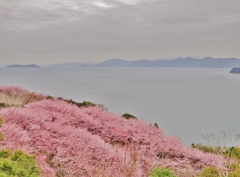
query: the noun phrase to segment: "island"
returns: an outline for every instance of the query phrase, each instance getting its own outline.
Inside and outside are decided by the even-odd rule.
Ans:
[[[9,65],[5,67],[11,67],[22,68],[26,68],[24,67],[29,68],[39,68],[40,66],[34,64],[24,65],[19,64],[15,64],[13,65]]]
[[[233,68],[230,72],[230,73],[235,74],[240,74],[240,67],[236,68]]]

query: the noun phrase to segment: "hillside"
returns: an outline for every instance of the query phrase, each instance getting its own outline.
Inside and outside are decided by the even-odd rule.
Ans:
[[[41,177],[83,176],[130,177],[147,177],[152,169],[157,166],[168,168],[172,168],[175,173],[179,176],[189,174],[197,174],[207,166],[216,166],[219,168],[223,168],[224,157],[204,152],[190,147],[185,147],[178,137],[165,135],[163,130],[138,119],[124,119],[123,117],[101,109],[93,104],[83,104],[77,103],[71,100],[66,100],[29,92],[19,87],[0,86],[0,102],[2,106],[0,109],[0,116],[3,121],[0,131],[4,138],[0,142],[1,149],[5,149],[9,148],[15,150],[20,149],[27,153],[35,154],[37,163],[41,169]]]

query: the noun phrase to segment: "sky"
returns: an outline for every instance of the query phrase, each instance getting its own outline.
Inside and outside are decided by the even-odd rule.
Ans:
[[[113,58],[120,58],[128,60],[152,59],[167,59],[179,57],[203,57],[208,56],[220,58],[229,57],[240,58],[240,0],[0,0],[0,63],[43,64],[49,64],[71,62],[99,62]]]

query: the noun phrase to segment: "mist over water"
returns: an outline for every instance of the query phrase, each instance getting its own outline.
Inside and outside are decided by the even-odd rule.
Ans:
[[[20,86],[30,91],[58,97],[62,97],[79,101],[87,100],[96,103],[102,103],[112,112],[118,114],[129,113],[152,124],[156,122],[168,135],[178,135],[186,145],[203,141],[201,133],[217,132],[223,129],[240,131],[239,115],[240,111],[240,75],[229,74],[230,69],[187,69],[165,68],[0,68],[0,81],[1,85],[11,85]]]

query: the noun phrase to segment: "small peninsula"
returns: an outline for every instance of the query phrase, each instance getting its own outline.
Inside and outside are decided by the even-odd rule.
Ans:
[[[230,73],[235,74],[240,74],[240,67],[236,68],[233,68],[230,72]]]
[[[40,66],[34,64],[24,65],[19,64],[15,64],[13,65],[9,65],[5,67],[19,68],[39,68]]]

